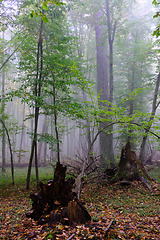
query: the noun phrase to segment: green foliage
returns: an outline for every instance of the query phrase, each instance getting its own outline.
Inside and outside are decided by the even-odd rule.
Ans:
[[[157,0],[153,0],[152,3],[153,4],[156,6],[159,4],[160,4]]]
[[[146,89],[141,88],[143,89],[138,88],[140,89],[136,89],[127,96],[129,97],[125,97],[117,104],[112,104],[108,101],[100,100],[100,96],[97,101],[104,103],[99,105],[102,106],[98,108],[96,104],[97,104],[96,100],[95,99],[94,105],[89,104],[89,102],[86,102],[86,109],[88,105],[87,113],[88,112],[89,119],[95,124],[93,125],[98,126],[100,122],[106,122],[106,126],[113,125],[114,125],[113,132],[115,135],[115,139],[120,140],[120,141],[123,146],[123,142],[127,141],[129,135],[131,137],[132,141],[132,143],[138,143],[140,142],[142,137],[145,135],[145,131],[154,123],[154,128],[153,132],[148,132],[147,134],[153,139],[157,141],[160,136],[160,128],[158,123],[159,121],[157,117],[154,120],[150,121],[151,112],[143,112],[137,109],[135,109],[132,115],[128,114],[129,109],[125,107],[127,103],[128,102],[132,100],[132,101],[136,101],[136,100]],[[107,128],[104,130],[106,131],[109,129]]]
[[[37,17],[28,18],[28,15],[22,14],[19,18],[19,23],[23,28],[24,30],[17,34],[16,40],[16,44],[19,43],[18,53],[19,55],[19,76],[15,81],[20,88],[11,91],[8,95],[12,100],[15,96],[21,98],[22,102],[26,102],[30,108],[40,107],[40,114],[58,116],[58,120],[63,116],[67,116],[73,119],[85,119],[87,115],[85,111],[85,104],[82,99],[81,91],[88,91],[89,87],[89,82],[84,77],[84,69],[81,67],[82,63],[76,55],[77,47],[77,40],[73,34],[72,30],[66,20],[66,13],[67,9],[64,5],[60,4],[60,6],[43,3],[43,7],[47,6],[46,15],[48,20],[43,26],[42,32],[43,44],[43,68],[41,86],[41,96],[35,96],[35,84],[39,81],[36,77],[37,65],[37,44],[39,37],[39,31],[41,23],[41,19]],[[55,151],[55,145],[61,141],[48,134],[38,135],[37,136],[38,141],[43,141],[49,144],[50,148]],[[34,16],[34,6],[31,2],[29,6],[23,5],[23,11],[28,12],[33,8],[32,13]],[[28,115],[26,119],[30,119],[34,115]]]
[[[37,9],[32,10],[31,14],[30,12],[30,17],[33,18],[34,16],[41,17],[41,19],[42,19],[44,23],[48,23],[49,21],[47,15],[46,13],[45,15],[45,11],[49,10],[48,9],[48,5],[53,4],[60,7],[61,6],[66,4],[58,0],[53,0],[55,1],[49,0],[44,0],[46,1],[42,1],[41,6],[42,7],[38,7],[38,5],[36,5],[37,7]]]
[[[156,36],[158,38],[160,35],[160,25],[159,23],[153,33],[153,36]],[[156,1],[158,0],[153,0],[152,3],[154,5],[156,6],[154,7],[159,7],[160,3],[160,2]],[[153,18],[159,18],[160,16],[160,11],[159,10],[155,13],[157,14],[154,14]]]
[[[47,133],[43,134],[40,134],[42,135],[38,134],[37,138],[39,142],[43,142],[42,141],[47,143],[48,145],[49,143],[49,148],[53,150],[51,151],[57,151],[56,147],[55,147],[57,143],[57,139],[52,136],[51,134]],[[61,141],[58,142],[61,143]]]

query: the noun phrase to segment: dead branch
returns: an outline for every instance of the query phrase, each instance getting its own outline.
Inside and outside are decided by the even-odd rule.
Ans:
[[[71,240],[75,235],[75,233],[71,235],[67,240]]]
[[[109,224],[105,230],[105,233],[104,237],[107,237],[108,235],[109,229],[110,231],[111,226],[113,223],[114,219],[112,219]]]
[[[141,176],[139,174],[139,179],[144,183],[148,190],[152,192],[153,191],[151,186],[148,181]]]

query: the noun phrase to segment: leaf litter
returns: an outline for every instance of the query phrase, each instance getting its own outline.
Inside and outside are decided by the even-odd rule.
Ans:
[[[25,214],[31,207],[31,202],[29,198],[30,193],[23,189],[17,189],[16,187],[11,191],[6,188],[5,195],[0,196],[0,239],[54,239],[58,240],[63,239],[67,240],[102,239],[134,239],[145,240],[149,239],[160,240],[160,190],[158,184],[155,184],[155,190],[151,194],[144,186],[137,182],[134,182],[131,186],[123,187],[118,184],[111,185],[107,184],[88,183],[88,184],[84,186],[81,197],[84,202],[87,209],[92,217],[92,221],[82,225],[75,225],[69,226],[58,223],[56,224],[48,223],[44,225],[38,225],[36,221],[27,218]]]

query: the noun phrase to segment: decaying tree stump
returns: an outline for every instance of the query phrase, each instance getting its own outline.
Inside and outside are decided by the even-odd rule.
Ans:
[[[54,221],[59,221],[63,223],[72,224],[72,222],[84,223],[84,222],[92,220],[89,214],[83,205],[77,200],[76,195],[73,191],[75,180],[72,178],[65,180],[66,172],[66,168],[58,162],[54,174],[54,179],[49,181],[47,185],[41,182],[39,183],[40,188],[40,193],[34,193],[29,195],[32,201],[32,210],[25,215],[37,221],[42,224],[49,221],[56,222]]]
[[[121,180],[130,181],[139,179],[138,169],[137,164],[136,153],[133,151],[131,151],[131,147],[130,142],[127,142],[124,148],[122,148],[121,153],[120,161],[118,165],[118,170],[114,177],[111,180],[111,182],[115,182],[117,180]]]

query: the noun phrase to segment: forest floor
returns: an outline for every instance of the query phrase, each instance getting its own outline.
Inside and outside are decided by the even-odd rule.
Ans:
[[[149,239],[160,240],[160,187],[158,183],[154,183],[152,187],[154,191],[150,192],[142,183],[136,181],[130,186],[123,187],[118,184],[110,185],[105,181],[102,183],[91,183],[85,184],[82,192],[81,197],[92,218],[91,222],[81,225],[65,226],[59,223],[50,225],[37,225],[36,221],[26,217],[25,213],[31,209],[31,202],[29,198],[29,195],[31,191],[36,192],[35,187],[30,191],[25,191],[25,187],[23,184],[13,187],[11,185],[6,188],[0,185],[0,209],[0,239],[61,239],[67,240],[86,239]],[[160,169],[158,175],[160,180]]]

